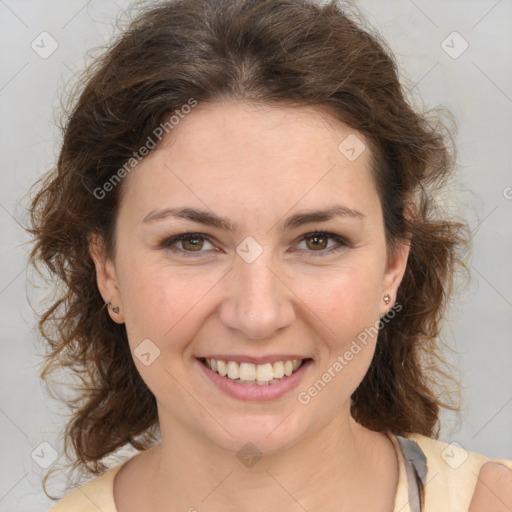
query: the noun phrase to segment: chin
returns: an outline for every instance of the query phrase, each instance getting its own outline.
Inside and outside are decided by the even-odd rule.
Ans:
[[[225,429],[219,428],[209,434],[205,433],[212,443],[227,451],[234,452],[238,456],[246,452],[254,452],[258,455],[271,455],[281,453],[296,444],[307,435],[302,421],[298,423],[303,424],[301,428],[293,418],[293,413],[289,415],[281,413],[276,415],[260,417],[253,415],[245,415],[230,419],[223,420],[222,425]]]

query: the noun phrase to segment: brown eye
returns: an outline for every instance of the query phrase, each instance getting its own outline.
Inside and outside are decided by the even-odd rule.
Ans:
[[[335,253],[341,250],[351,247],[351,245],[348,241],[341,237],[332,233],[318,231],[306,234],[301,237],[300,241],[306,245],[306,253],[317,253],[312,256],[327,256]],[[334,246],[328,247],[329,239],[335,242]]]
[[[195,233],[182,233],[182,234],[166,238],[157,246],[162,249],[166,249],[178,253],[197,253],[197,256],[209,251],[203,249],[205,242],[212,245],[208,237]],[[178,245],[181,244],[181,247]]]
[[[192,236],[183,237],[181,240],[182,246],[185,250],[189,250],[196,251],[201,249],[204,240],[200,237],[194,235]]]
[[[306,238],[303,239],[306,240],[311,240],[311,244],[306,243],[307,247],[313,249],[319,249],[321,250],[326,248],[328,243],[328,238],[323,235],[313,234],[315,235],[311,235]]]

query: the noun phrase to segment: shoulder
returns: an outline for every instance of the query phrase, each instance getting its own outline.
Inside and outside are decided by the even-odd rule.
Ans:
[[[96,512],[100,510],[103,512],[116,512],[113,491],[114,477],[121,468],[127,461],[126,461],[110,469],[104,473],[70,492],[55,504],[48,512],[75,512],[79,510],[81,512]]]
[[[410,434],[406,436],[417,443],[426,457],[427,471],[426,481],[424,487],[426,504],[433,509],[451,504],[450,510],[459,510],[467,512],[478,483],[482,480],[481,486],[489,485],[492,489],[510,489],[512,474],[512,461],[505,459],[495,459],[467,450],[456,442],[449,443],[430,438],[419,434]],[[488,510],[478,508],[477,510]],[[488,464],[493,462],[498,464]]]
[[[507,512],[512,510],[512,470],[503,464],[490,461],[482,465],[479,473],[477,482],[470,506],[469,512]]]

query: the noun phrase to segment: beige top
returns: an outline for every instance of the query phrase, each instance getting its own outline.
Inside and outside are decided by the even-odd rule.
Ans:
[[[499,462],[512,470],[512,460],[492,459],[473,452],[466,452],[463,448],[416,434],[409,435],[404,439],[388,433],[396,452],[399,465],[398,484],[393,512],[439,512],[445,510],[452,512],[467,512],[475,488],[480,467],[487,461]],[[114,477],[127,460],[69,493],[47,512],[117,512],[114,500],[113,491]],[[423,494],[424,505],[421,509],[417,498]],[[413,473],[418,470],[418,477]]]

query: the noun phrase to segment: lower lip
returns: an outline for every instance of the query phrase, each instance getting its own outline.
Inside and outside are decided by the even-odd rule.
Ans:
[[[297,387],[307,369],[314,362],[310,359],[304,361],[298,369],[288,377],[284,377],[277,383],[265,385],[251,385],[238,383],[226,377],[223,377],[209,368],[196,358],[196,362],[204,373],[221,391],[230,396],[237,399],[247,401],[267,401],[279,398]]]

